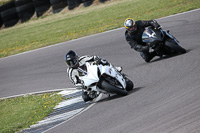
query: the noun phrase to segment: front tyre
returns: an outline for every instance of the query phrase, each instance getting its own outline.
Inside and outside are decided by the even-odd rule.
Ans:
[[[106,90],[111,93],[116,93],[117,95],[124,96],[128,94],[128,92],[124,89],[114,86],[110,84],[104,80],[100,83],[102,84],[100,85],[102,89]]]
[[[126,85],[126,90],[129,91],[133,90],[134,86],[133,82],[127,78],[126,79],[126,83],[127,87]]]
[[[165,45],[173,50],[177,53],[179,54],[183,54],[186,53],[186,50],[179,45],[173,40],[169,39],[171,40],[167,40],[165,43]]]

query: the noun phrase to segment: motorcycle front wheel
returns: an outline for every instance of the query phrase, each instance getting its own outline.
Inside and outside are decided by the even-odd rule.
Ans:
[[[187,53],[186,52],[186,50],[176,43],[174,40],[168,39],[167,41],[166,39],[165,45],[176,52],[176,53],[181,54]]]
[[[104,80],[100,83],[102,84],[100,85],[102,89],[103,89],[111,93],[116,93],[117,95],[124,96],[128,94],[128,92],[124,89],[114,86],[108,83],[108,82]]]
[[[134,86],[133,82],[127,78],[126,79],[126,83],[127,87],[126,85],[126,90],[129,91],[133,90]]]

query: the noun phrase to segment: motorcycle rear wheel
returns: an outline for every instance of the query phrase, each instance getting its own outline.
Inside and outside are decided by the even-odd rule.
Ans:
[[[128,94],[129,93],[125,90],[121,88],[119,88],[110,84],[104,80],[101,82],[101,89],[102,87],[105,91],[106,90],[111,93],[116,93],[117,95],[124,96]]]
[[[89,96],[86,91],[85,93],[82,89],[82,97],[84,101],[85,102],[94,100],[92,99],[94,98],[89,97]]]

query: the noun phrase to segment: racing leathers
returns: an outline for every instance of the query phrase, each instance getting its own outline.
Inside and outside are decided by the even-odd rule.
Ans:
[[[85,55],[87,56],[83,56],[79,57],[78,61],[79,63],[78,67],[79,66],[77,69],[73,68],[68,68],[67,70],[68,76],[71,82],[75,85],[76,89],[82,89],[83,86],[79,78],[79,76],[84,74],[84,71],[80,68],[87,62],[92,62],[100,59],[100,57],[96,56],[91,56]]]
[[[78,63],[79,63],[77,68],[70,68],[72,67],[67,68],[67,70],[68,76],[71,82],[75,85],[76,89],[82,89],[82,94],[83,100],[86,102],[91,100],[94,98],[91,96],[87,95],[87,92],[85,91],[83,91],[84,89],[84,87],[81,80],[80,81],[79,76],[82,76],[86,74],[86,73],[83,68],[85,63],[87,62],[91,62],[98,61],[96,62],[103,64],[103,65],[107,65],[110,63],[104,59],[99,58],[101,57],[94,55],[95,56],[84,55],[86,56],[82,56],[78,58]],[[118,71],[122,71],[122,68],[120,67],[116,67],[115,65],[115,67]]]
[[[129,44],[131,47],[132,48],[137,51],[141,53],[140,54],[145,61],[148,62],[157,54],[154,52],[150,53],[149,50],[149,46],[146,45],[142,40],[142,35],[146,27],[151,26],[155,27],[156,28],[160,27],[161,26],[157,23],[158,22],[154,20],[146,21],[139,20],[135,22],[135,28],[136,26],[135,30],[130,32],[131,31],[126,30],[125,32],[125,36],[126,40]]]

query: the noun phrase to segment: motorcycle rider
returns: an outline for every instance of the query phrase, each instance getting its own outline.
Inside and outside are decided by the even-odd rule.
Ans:
[[[139,52],[140,52],[141,57],[147,62],[149,62],[156,56],[156,52],[149,52],[149,46],[142,42],[142,35],[146,27],[151,26],[153,26],[155,28],[159,28],[160,26],[157,22],[156,20],[143,21],[141,20],[135,21],[131,18],[127,18],[124,23],[125,29],[126,27],[125,36],[126,40],[133,49]]]
[[[92,62],[96,61],[98,63],[96,64],[109,65],[108,61],[104,60],[106,59],[101,59],[100,57],[95,55],[91,56],[87,55],[81,56],[79,57],[73,50],[69,50],[65,57],[65,60],[68,66],[67,70],[68,76],[71,82],[75,85],[76,89],[82,89],[82,97],[85,102],[93,100],[94,96],[90,95],[88,95],[86,91],[83,91],[84,87],[83,83],[82,82],[79,78],[79,76],[84,75],[85,75],[86,72],[85,72],[83,67],[86,62]],[[122,71],[122,67],[116,67],[115,65],[116,70],[120,72]]]

